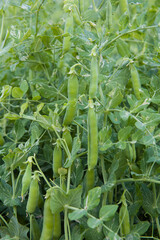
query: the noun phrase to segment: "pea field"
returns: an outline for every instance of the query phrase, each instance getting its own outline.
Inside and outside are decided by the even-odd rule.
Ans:
[[[160,0],[0,0],[0,7],[0,239],[6,240],[160,240],[160,234]]]

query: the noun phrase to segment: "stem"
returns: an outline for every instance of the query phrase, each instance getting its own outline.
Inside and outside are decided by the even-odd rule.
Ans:
[[[68,237],[68,231],[67,227],[68,215],[67,217],[68,212],[68,208],[66,206],[64,209],[64,228],[65,236],[65,240],[69,240]]]
[[[0,48],[1,46],[3,34],[4,22],[4,12],[3,10],[2,17],[1,29],[0,36]]]
[[[0,213],[0,217],[7,227],[8,227],[8,224],[1,214]]]
[[[160,238],[160,226],[158,217],[159,216],[155,217],[157,228],[159,236]]]
[[[116,181],[116,185],[117,184],[125,182],[144,182],[155,183],[160,184],[160,181],[149,178],[145,178],[137,179],[128,178],[126,179],[121,179]]]
[[[13,194],[12,195],[12,199],[15,199],[15,181],[13,168],[11,165],[11,171],[12,185],[12,190]],[[13,206],[14,215],[17,217],[17,210],[16,206]]]
[[[71,165],[68,169],[68,173],[67,182],[67,195],[69,192],[70,188],[70,184],[71,170]]]
[[[107,176],[105,168],[104,159],[103,155],[100,156],[101,161],[101,165],[102,171],[103,181],[105,185],[107,182]],[[107,197],[107,192],[106,192],[103,194],[102,205],[106,205]]]
[[[95,12],[97,12],[96,6],[94,0],[92,0],[92,4]]]
[[[45,176],[38,163],[35,157],[34,156],[34,160],[37,166],[37,167],[39,170],[44,179],[50,188],[52,187]]]
[[[36,14],[36,28],[35,37],[37,35],[38,31],[38,18],[40,10],[45,0],[42,0],[42,3],[40,4]]]
[[[99,49],[100,51],[104,50],[104,48],[108,47],[110,45],[119,38],[127,34],[132,33],[137,31],[147,29],[160,27],[157,25],[152,25],[154,26],[140,27],[136,29],[133,29],[129,31],[119,34],[118,36],[114,38],[109,42],[108,43],[108,39],[103,43]]]
[[[31,221],[32,215],[31,213],[30,216],[30,240],[32,240],[32,226],[31,222],[33,221]]]
[[[18,185],[19,180],[21,175],[21,171],[20,171],[17,178],[15,186],[15,192],[16,192]]]

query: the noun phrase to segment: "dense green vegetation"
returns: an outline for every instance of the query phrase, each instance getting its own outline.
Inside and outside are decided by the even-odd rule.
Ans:
[[[160,0],[154,0],[31,0],[0,0],[0,162],[0,236],[2,240],[18,239],[23,240],[94,240],[121,240],[160,239],[160,138]]]

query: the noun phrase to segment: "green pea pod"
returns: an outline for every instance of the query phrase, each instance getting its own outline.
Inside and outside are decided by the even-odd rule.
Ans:
[[[60,146],[58,145],[60,144],[57,144],[54,149],[53,154],[53,173],[55,177],[58,177],[59,176],[58,171],[58,169],[62,167],[62,151]]]
[[[67,125],[71,124],[75,116],[77,107],[78,91],[78,79],[75,73],[76,72],[72,72],[69,77],[68,82],[68,104],[64,118],[63,123],[63,125],[67,126]]]
[[[32,240],[39,240],[40,238],[41,233],[40,228],[37,221],[34,216],[35,215],[31,215],[31,223],[30,223],[32,227],[31,226],[32,234]]]
[[[129,214],[126,201],[125,196],[125,190],[121,198],[122,203],[119,213],[119,223],[121,224],[120,227],[121,236],[126,235],[130,233],[130,221]]]
[[[53,240],[58,240],[60,238],[61,234],[61,218],[60,213],[55,213],[54,216],[54,221],[53,236]]]
[[[64,36],[63,43],[63,53],[65,53],[69,51],[71,47],[71,38],[70,34],[72,34],[73,30],[73,17],[72,15],[68,15],[66,19],[65,26],[65,28],[64,33],[70,35],[68,36]]]
[[[94,168],[97,164],[98,156],[98,134],[97,119],[92,100],[89,101],[88,119],[88,170],[90,170]]]
[[[140,89],[141,89],[141,85],[139,75],[137,70],[135,66],[133,65],[135,64],[130,64],[130,69],[132,84],[135,95],[138,100],[142,99],[141,98]]]
[[[116,42],[116,46],[119,54],[123,57],[129,57],[130,55],[130,53],[128,45],[124,40],[120,39],[119,38]]]
[[[112,5],[110,0],[107,0],[106,9],[106,25],[108,29],[110,29],[112,25]]]
[[[28,164],[22,179],[22,189],[21,193],[22,199],[23,201],[23,197],[25,193],[26,193],[29,188],[31,181],[32,166],[32,162],[30,161],[28,161]]]
[[[128,0],[119,0],[119,4],[120,10],[121,15],[125,13],[128,13]]]
[[[65,141],[67,145],[70,152],[71,152],[72,148],[72,137],[69,130],[66,128],[63,133],[62,136],[62,137]]]
[[[78,79],[75,73],[74,73],[70,74],[70,75],[68,79],[68,98],[69,100],[73,100],[78,98]]]
[[[75,116],[77,107],[77,100],[75,99],[76,100],[72,100],[68,102],[68,104],[64,118],[63,123],[64,126],[70,125],[72,122]]]
[[[88,191],[92,189],[94,187],[95,179],[94,169],[89,170],[91,171],[87,170],[86,175],[86,186],[85,184],[86,188],[86,194],[87,196]]]
[[[74,5],[72,5],[72,13],[74,21],[77,25],[81,25],[82,23],[82,21],[80,17],[80,14],[77,7]]]
[[[96,46],[92,49],[91,56],[92,56],[91,61],[91,77],[89,89],[89,97],[91,98],[95,98],[96,94],[97,94],[98,84],[98,79],[99,71],[98,62],[96,50],[97,46]]]
[[[52,240],[53,236],[54,222],[54,216],[51,211],[50,206],[50,195],[45,201],[44,205],[43,220],[43,224],[42,231],[41,235],[40,240]]]
[[[39,196],[39,187],[38,180],[39,182],[39,177],[37,172],[35,172],[34,176],[31,182],[29,192],[29,197],[27,203],[26,211],[31,214],[34,213],[38,204]]]
[[[3,136],[1,132],[0,133],[0,146],[3,146],[5,142]]]

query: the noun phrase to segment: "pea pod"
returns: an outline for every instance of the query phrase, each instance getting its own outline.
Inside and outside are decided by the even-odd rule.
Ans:
[[[38,204],[39,196],[39,187],[38,180],[39,182],[39,177],[37,172],[35,172],[34,176],[31,182],[29,192],[29,197],[27,203],[26,211],[31,214],[34,213],[36,208]]]
[[[30,223],[32,227],[31,230],[32,230],[32,234],[33,240],[39,240],[40,239],[41,231],[40,233],[40,228],[36,219],[32,213],[31,218],[31,223]]]
[[[60,213],[55,213],[54,216],[54,220],[53,218],[54,223],[53,232],[53,238],[54,240],[58,240],[60,238],[61,234],[61,218]]]
[[[110,0],[107,0],[106,9],[106,25],[108,29],[110,29],[112,25],[112,4]]]
[[[86,188],[86,195],[90,189],[91,190],[94,186],[95,178],[94,169],[89,170],[91,171],[87,170],[86,175],[86,186],[85,184]]]
[[[54,149],[53,154],[53,173],[55,177],[58,177],[59,176],[58,171],[58,169],[62,167],[62,151],[59,143],[57,141],[57,144]]]
[[[97,94],[98,84],[98,77],[99,71],[98,62],[96,50],[97,46],[96,46],[92,49],[91,56],[92,56],[91,61],[91,77],[89,89],[89,97],[91,98],[95,98],[96,94]]]
[[[50,206],[50,198],[51,200],[50,196],[47,196],[47,197],[44,204],[43,221],[42,233],[41,234],[40,240],[52,240],[53,236],[54,222],[54,216],[51,211]]]
[[[65,28],[64,33],[68,36],[64,36],[63,43],[63,54],[69,51],[71,47],[71,37],[70,33],[71,35],[73,31],[73,16],[68,14],[68,15],[65,22]]]
[[[130,64],[130,69],[132,84],[135,95],[138,100],[142,99],[141,98],[140,89],[141,89],[141,85],[139,75],[137,70],[134,64]]]
[[[126,201],[125,196],[125,190],[121,198],[122,203],[119,213],[119,223],[121,224],[120,227],[121,236],[126,235],[130,233],[130,221],[129,214]]]
[[[65,141],[67,145],[70,152],[71,152],[72,148],[72,137],[69,130],[66,128],[63,133],[62,136],[62,137]]]
[[[27,163],[28,161],[27,166],[25,172],[22,179],[22,188],[21,193],[22,199],[23,201],[23,197],[25,193],[26,193],[29,188],[31,181],[32,165],[32,157],[29,157]]]
[[[121,15],[125,13],[128,13],[128,0],[119,0],[119,4],[120,10]]]
[[[68,80],[68,104],[64,118],[63,123],[63,125],[67,126],[67,125],[71,124],[73,120],[76,113],[77,106],[78,90],[78,79],[75,73],[76,72],[71,72],[71,73]]]
[[[1,132],[0,133],[0,146],[3,146],[5,142],[3,136]]]
[[[120,39],[119,38],[116,42],[116,46],[119,54],[123,57],[129,57],[130,55],[130,53],[128,45],[124,40]]]
[[[97,119],[96,114],[94,110],[93,102],[91,99],[89,102],[88,119],[88,170],[90,170],[94,168],[97,164],[98,156],[98,134]]]

